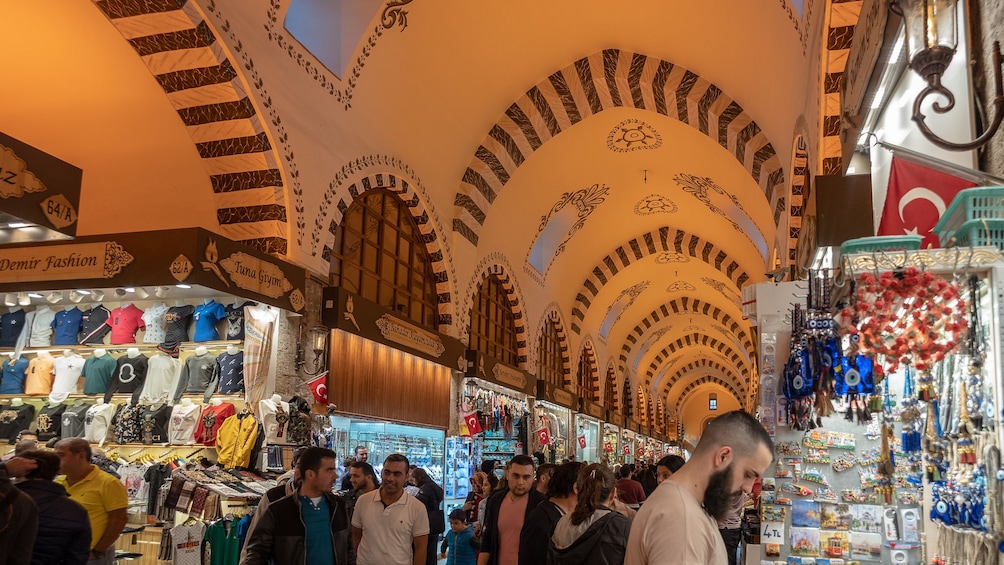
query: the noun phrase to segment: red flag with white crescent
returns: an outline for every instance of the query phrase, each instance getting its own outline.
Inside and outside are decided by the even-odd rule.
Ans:
[[[482,432],[483,430],[477,414],[477,412],[471,412],[464,415],[464,421],[469,431],[470,435],[474,435]]]
[[[545,446],[550,444],[551,440],[548,429],[546,428],[539,428],[535,433],[541,446]]]
[[[317,403],[327,405],[329,402],[327,392],[327,383],[328,371],[326,371],[314,379],[308,382],[311,391]]]
[[[908,235],[919,235],[923,237],[922,248],[938,248],[942,244],[932,230],[958,192],[964,189],[976,186],[973,182],[894,156],[892,162],[887,193],[877,235],[899,236]]]
[[[577,439],[578,441],[579,446],[581,449],[585,449],[587,444],[587,440],[585,435],[579,435]]]

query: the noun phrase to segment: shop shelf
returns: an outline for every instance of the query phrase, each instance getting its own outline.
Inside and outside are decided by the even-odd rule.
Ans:
[[[917,250],[921,248],[922,237],[918,236],[872,236],[848,240],[842,244],[840,250],[841,256],[866,252]]]
[[[1004,219],[1004,187],[976,187],[960,191],[955,197],[932,231],[936,234],[943,243],[947,241],[968,222],[981,219]]]
[[[956,240],[955,246],[996,246],[999,250],[1004,250],[1004,218],[997,219],[977,219],[964,222],[961,226],[955,233]]]

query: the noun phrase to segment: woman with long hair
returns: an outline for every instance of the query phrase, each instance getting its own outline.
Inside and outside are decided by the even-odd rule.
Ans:
[[[554,565],[586,564],[591,565],[620,565],[624,561],[628,536],[631,523],[629,519],[609,507],[615,497],[616,483],[612,470],[601,464],[592,464],[581,468],[576,484],[577,500],[574,510],[560,519],[551,538],[548,562]]]

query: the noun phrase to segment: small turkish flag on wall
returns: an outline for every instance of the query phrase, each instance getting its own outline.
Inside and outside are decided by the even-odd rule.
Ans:
[[[547,428],[539,428],[535,433],[541,446],[545,446],[550,444],[551,439]]]
[[[955,196],[959,191],[976,186],[975,183],[893,156],[887,194],[877,235],[901,236],[906,235],[919,235],[923,237],[922,248],[937,248],[941,246],[939,239],[931,231]]]
[[[579,446],[581,449],[585,449],[587,444],[587,440],[585,435],[581,435],[577,438]]]
[[[464,421],[469,431],[470,435],[474,435],[483,431],[483,429],[481,425],[478,417],[477,412],[472,412],[464,415]]]
[[[326,371],[316,378],[308,382],[309,387],[317,403],[327,405],[329,402],[327,392],[327,382],[328,372]]]

